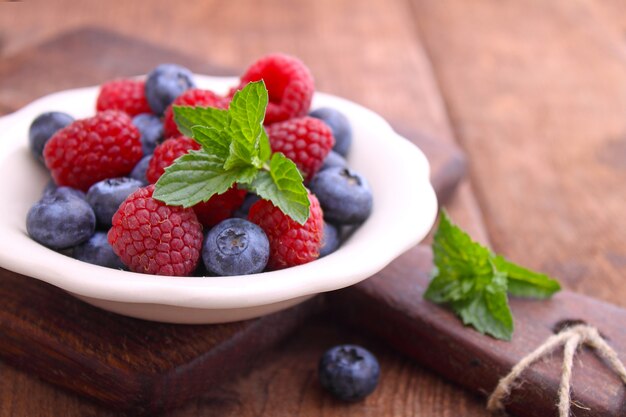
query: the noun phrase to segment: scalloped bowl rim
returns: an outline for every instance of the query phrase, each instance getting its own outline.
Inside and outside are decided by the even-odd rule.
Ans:
[[[26,232],[25,219],[28,209],[38,198],[47,180],[44,169],[29,154],[27,135],[29,123],[41,112],[55,110],[66,111],[78,118],[93,115],[93,106],[83,106],[85,102],[95,103],[98,87],[87,87],[59,92],[42,97],[14,113],[0,118],[0,131],[4,133],[0,143],[0,188],[14,197],[0,207],[0,267],[44,281],[82,297],[126,303],[146,303],[206,309],[228,309],[260,306],[347,287],[375,274],[401,254],[422,240],[433,225],[437,210],[437,201],[429,179],[429,164],[422,152],[407,140],[397,134],[381,116],[353,102],[324,93],[315,93],[312,108],[324,106],[336,107],[347,115],[354,127],[354,142],[349,160],[351,165],[368,179],[374,192],[374,207],[371,217],[333,254],[310,263],[278,271],[235,277],[171,277],[148,275],[105,268],[82,262],[44,247],[29,238]],[[197,86],[224,93],[237,80],[231,77],[216,77],[196,75]],[[27,175],[17,175],[18,169],[27,170]]]

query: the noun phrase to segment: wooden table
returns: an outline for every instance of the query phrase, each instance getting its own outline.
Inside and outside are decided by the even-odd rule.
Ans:
[[[570,288],[626,307],[626,219],[626,51],[625,47],[626,9],[619,1],[536,0],[523,2],[430,0],[426,1],[319,1],[285,2],[279,0],[247,2],[189,1],[177,5],[164,1],[123,2],[111,1],[88,5],[65,1],[0,3],[0,60],[11,60],[20,50],[77,25],[100,25],[205,58],[222,66],[241,69],[263,53],[280,50],[300,56],[315,73],[318,88],[363,103],[397,124],[449,141],[457,140],[469,155],[471,181],[463,184],[449,208],[453,217],[473,234],[513,260],[556,276]],[[318,320],[305,326],[284,345],[264,355],[252,371],[169,416],[247,415],[405,416],[447,415],[484,416],[483,400],[464,392],[368,337]],[[372,348],[381,360],[383,372],[379,389],[363,403],[348,406],[332,400],[317,386],[315,368],[320,353],[328,346],[341,342],[358,342]],[[0,416],[111,416],[115,414],[0,363]],[[11,86],[0,81],[0,110],[11,100]],[[476,202],[481,209],[488,236],[483,233]]]

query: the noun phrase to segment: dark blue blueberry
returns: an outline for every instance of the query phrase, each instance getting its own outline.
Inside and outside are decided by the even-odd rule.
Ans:
[[[320,171],[330,168],[335,167],[346,168],[348,165],[346,160],[343,156],[336,152],[331,150],[328,154],[324,160]]]
[[[144,185],[148,185],[149,182],[146,177],[146,173],[151,159],[152,159],[152,155],[147,155],[142,158],[135,166],[131,172],[130,177],[139,181]]]
[[[340,239],[338,229],[330,223],[324,222],[324,227],[323,231],[322,244],[320,250],[320,257],[323,257],[335,251],[339,247],[340,243]]]
[[[120,177],[103,180],[92,185],[87,192],[87,201],[94,210],[98,223],[99,227],[106,229],[112,227],[112,218],[122,202],[132,193],[144,185],[138,180],[127,177]]]
[[[338,345],[325,352],[319,363],[318,371],[321,385],[340,400],[349,401],[359,401],[373,392],[379,382],[380,368],[378,361],[371,352],[357,345]]]
[[[260,197],[253,193],[248,193],[245,198],[241,206],[233,213],[233,217],[243,218],[247,220],[250,207],[260,199]]]
[[[352,141],[352,129],[349,121],[345,115],[339,111],[333,108],[326,107],[317,109],[311,112],[310,116],[323,120],[332,130],[335,140],[334,151],[345,157],[349,152]]]
[[[84,200],[86,199],[86,194],[82,191],[68,186],[64,186],[58,187],[53,181],[49,181],[44,190],[42,194],[42,198],[50,194],[56,193],[65,194],[69,194]]]
[[[48,112],[40,115],[34,119],[29,128],[29,141],[30,149],[34,157],[41,162],[44,163],[43,152],[46,143],[57,131],[73,122],[74,118],[68,114],[61,112]]]
[[[195,86],[192,73],[187,69],[178,65],[172,64],[161,64],[149,73],[145,85],[145,94],[150,107],[154,114],[158,115],[162,115],[168,106],[181,94],[188,89]]]
[[[119,269],[125,269],[125,266],[120,259],[114,252],[107,239],[107,232],[96,232],[89,240],[75,247],[74,247],[72,255],[75,259],[97,265],[110,268]]]
[[[246,220],[238,218],[230,218],[213,227],[206,236],[203,246],[202,255],[204,263],[208,272],[222,276],[243,275],[263,272],[269,258],[269,242],[267,236],[259,226]]]
[[[363,176],[348,168],[333,167],[318,173],[309,184],[310,190],[317,196],[324,213],[324,220],[341,225],[357,224],[366,220],[372,211],[373,199],[371,190],[368,183]]]
[[[142,149],[144,156],[153,154],[156,147],[163,139],[163,123],[158,116],[148,113],[144,113],[136,116],[132,119],[132,123],[137,127],[141,135]]]
[[[28,233],[32,239],[52,249],[58,250],[73,247],[89,239],[94,233],[96,222],[95,215],[90,205],[84,200],[69,193],[57,192],[50,192],[32,206],[27,215],[26,225]]]

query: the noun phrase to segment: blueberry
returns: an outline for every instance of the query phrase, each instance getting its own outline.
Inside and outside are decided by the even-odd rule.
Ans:
[[[263,272],[269,258],[269,242],[267,236],[259,226],[246,220],[238,218],[230,218],[218,224],[209,231],[203,245],[202,256],[208,272],[221,276],[242,275]]]
[[[74,196],[84,200],[86,199],[86,195],[83,191],[67,186],[63,186],[59,187],[51,180],[46,186],[42,194],[42,198],[50,194],[57,193],[66,195],[70,195]]]
[[[92,185],[87,192],[87,201],[93,209],[100,227],[109,229],[112,225],[112,218],[122,202],[132,193],[144,185],[138,180],[127,177],[120,177],[103,180]]]
[[[348,165],[346,160],[343,156],[336,152],[331,150],[328,154],[324,160],[320,171],[333,167],[337,167],[346,168]]]
[[[323,209],[325,220],[340,225],[361,223],[368,218],[372,210],[373,200],[371,190],[368,183],[363,176],[348,168],[333,167],[318,173],[309,184],[309,188],[317,197]]]
[[[72,256],[78,260],[105,267],[116,269],[125,269],[125,266],[120,259],[114,252],[107,239],[107,232],[96,232],[89,240],[75,247],[74,247]]]
[[[89,239],[94,233],[96,221],[95,215],[89,204],[84,200],[69,193],[57,192],[50,192],[32,206],[27,215],[26,225],[28,233],[32,239],[54,250],[69,248],[77,245]]]
[[[352,129],[349,121],[344,114],[333,108],[325,107],[314,110],[310,114],[310,116],[320,119],[326,123],[331,128],[335,140],[334,151],[345,157],[348,153],[352,142]]]
[[[144,155],[149,155],[153,154],[156,147],[163,139],[163,124],[159,117],[155,115],[147,113],[143,113],[136,116],[132,119],[132,123],[137,127],[141,135],[142,150]]]
[[[195,86],[192,73],[187,69],[178,65],[172,64],[161,64],[151,71],[148,75],[145,86],[145,92],[147,100],[152,111],[157,115],[162,115],[168,106],[181,94],[188,89]]]
[[[142,158],[135,166],[131,172],[130,177],[139,181],[144,185],[150,184],[146,177],[146,173],[151,159],[152,159],[152,155],[147,155]]]
[[[47,142],[57,131],[73,122],[74,118],[68,114],[61,112],[46,112],[48,113],[43,113],[34,119],[29,128],[29,143],[31,152],[36,159],[43,163],[44,161],[43,154],[43,150]]]
[[[335,251],[339,247],[340,241],[338,229],[330,223],[324,222],[324,227],[323,231],[322,244],[320,250],[320,257],[323,257]]]
[[[318,370],[321,385],[337,398],[346,401],[359,401],[373,392],[379,382],[380,368],[378,361],[371,352],[357,345],[338,345],[325,352],[319,363]]]
[[[252,193],[248,193],[245,198],[241,206],[233,213],[233,217],[244,218],[242,219],[247,219],[249,210],[252,205],[257,202],[261,198],[257,195]]]

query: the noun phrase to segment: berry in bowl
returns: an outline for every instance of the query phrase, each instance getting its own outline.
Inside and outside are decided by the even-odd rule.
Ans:
[[[343,288],[370,277],[427,235],[434,221],[438,204],[429,181],[429,165],[421,151],[399,135],[377,114],[345,99],[313,91],[313,79],[308,69],[296,58],[276,53],[257,60],[240,79],[195,75],[177,65],[160,65],[144,79],[115,80],[100,86],[64,91],[41,98],[13,114],[0,118],[4,138],[0,143],[0,185],[7,200],[0,208],[0,267],[50,283],[97,307],[133,317],[175,323],[217,323],[253,318],[289,307],[322,292]]]

